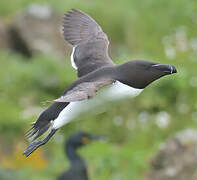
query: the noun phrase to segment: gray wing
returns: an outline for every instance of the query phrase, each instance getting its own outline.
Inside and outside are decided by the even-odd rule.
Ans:
[[[100,79],[100,80],[89,82],[85,82],[78,84],[68,91],[64,91],[66,92],[59,98],[51,101],[54,102],[69,102],[80,101],[91,98],[97,91],[99,89],[102,87],[113,83],[115,81],[112,79]]]
[[[96,23],[96,21],[86,14],[80,11],[81,10],[71,9],[73,10],[67,12],[64,16],[63,27],[64,36],[65,40],[69,42],[73,47],[73,52],[71,56],[72,65],[78,70],[78,77],[84,76],[85,75],[101,67],[106,66],[113,66],[114,64],[110,58],[108,54],[108,48],[109,42],[107,36],[102,30],[100,26]]]

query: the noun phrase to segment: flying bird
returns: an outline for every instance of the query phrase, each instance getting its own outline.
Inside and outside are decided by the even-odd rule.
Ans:
[[[77,150],[90,142],[94,140],[102,139],[105,138],[104,136],[100,135],[94,135],[84,132],[78,132],[69,137],[69,138],[66,142],[65,151],[69,161],[70,161],[70,168],[66,171],[61,174],[58,178],[58,180],[88,180],[88,176],[87,167],[85,161],[80,156],[77,152]]]
[[[108,47],[109,43],[107,35],[102,30],[95,20],[82,11],[75,9],[73,9],[65,13],[63,23],[63,32],[64,38],[73,48],[71,59],[72,66],[77,70],[78,79],[68,86],[59,98],[52,100],[52,104],[40,114],[36,122],[32,124],[32,128],[26,133],[27,137],[32,139],[31,143],[24,152],[24,155],[28,156],[39,147],[47,142],[55,133],[58,129],[75,118],[83,111],[88,111],[88,106],[96,107],[94,105],[99,105],[108,99],[116,99],[120,97],[133,96],[133,92],[139,93],[147,86],[154,81],[164,76],[172,74],[177,72],[176,68],[172,65],[161,64],[145,60],[132,60],[120,65],[116,65],[111,59],[108,54]],[[36,139],[45,133],[50,127],[50,131],[43,140],[36,141]],[[98,101],[94,101],[99,93],[101,91],[101,97]],[[109,90],[107,91],[102,90],[104,86],[110,86]]]

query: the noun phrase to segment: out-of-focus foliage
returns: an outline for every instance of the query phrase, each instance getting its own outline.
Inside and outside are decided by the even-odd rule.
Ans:
[[[46,145],[39,150],[35,156],[28,160],[22,157],[22,152],[25,147],[23,135],[31,122],[35,121],[38,115],[46,106],[41,104],[41,102],[58,97],[67,85],[77,78],[75,70],[72,69],[68,58],[63,62],[55,59],[46,54],[42,55],[36,54],[30,61],[17,54],[0,51],[0,158],[0,179],[10,180],[13,175],[16,179],[43,180],[51,180],[68,167],[68,163],[64,155],[63,146],[64,139],[74,132],[82,129],[87,131],[105,134],[109,135],[109,141],[105,143],[92,143],[80,151],[89,166],[90,179],[94,180],[123,179],[143,180],[148,167],[149,161],[161,143],[165,141],[171,134],[184,128],[197,126],[197,75],[196,71],[197,63],[197,0],[168,0],[164,1],[154,0],[147,1],[129,0],[119,1],[105,0],[73,0],[67,1],[63,0],[53,1],[35,0],[9,0],[0,2],[0,15],[8,22],[17,12],[21,11],[34,1],[50,5],[62,13],[72,8],[78,8],[86,12],[96,19],[108,35],[111,42],[110,49],[111,56],[118,64],[131,59],[148,59],[167,64],[174,64],[177,68],[178,74],[166,77],[154,83],[143,91],[141,95],[133,99],[110,104],[107,112],[94,116],[80,117],[81,121],[72,122],[66,126]]]

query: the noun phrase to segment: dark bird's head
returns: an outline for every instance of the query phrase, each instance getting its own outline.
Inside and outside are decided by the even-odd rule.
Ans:
[[[66,146],[71,146],[76,149],[77,148],[78,148],[89,143],[94,140],[98,140],[103,138],[105,136],[101,135],[94,135],[84,132],[79,132],[71,136],[70,137],[67,141]]]
[[[171,65],[166,65],[144,60],[134,60],[123,64],[117,67],[118,75],[117,80],[118,80],[123,83],[135,88],[142,89],[154,81],[164,76],[174,74],[172,73],[177,73],[175,66]]]

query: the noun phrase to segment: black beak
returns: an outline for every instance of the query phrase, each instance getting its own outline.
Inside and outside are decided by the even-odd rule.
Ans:
[[[153,68],[157,70],[161,71],[167,74],[170,74],[177,73],[177,71],[175,67],[176,66],[171,65],[157,64],[153,65],[152,64],[152,68]]]

